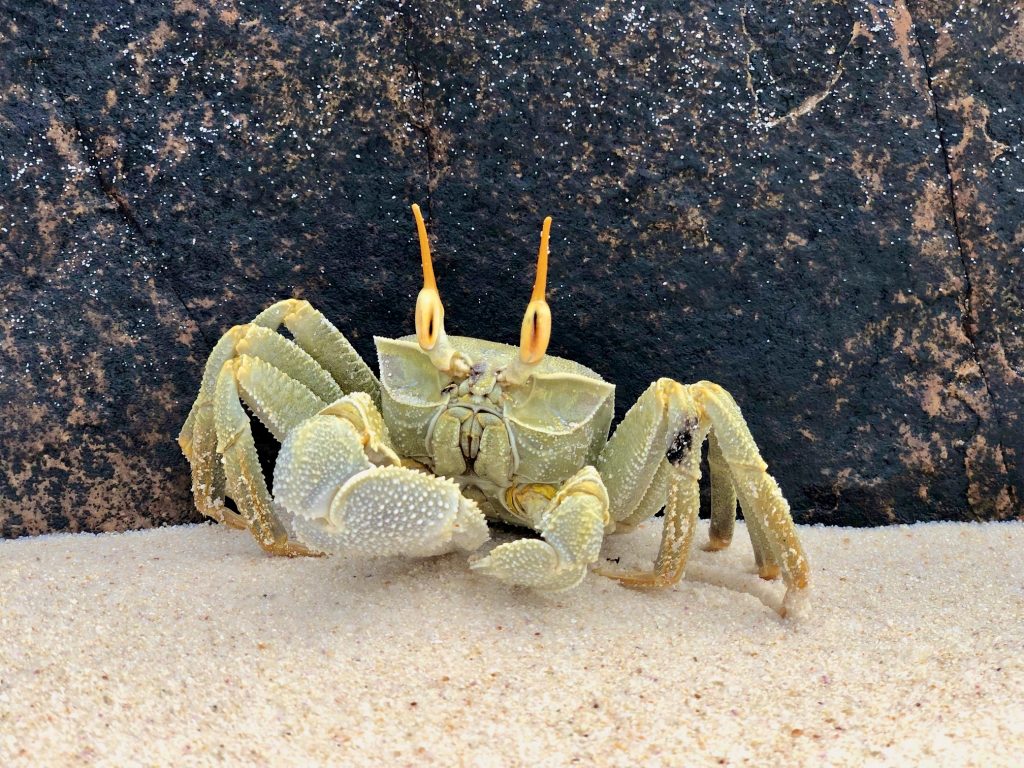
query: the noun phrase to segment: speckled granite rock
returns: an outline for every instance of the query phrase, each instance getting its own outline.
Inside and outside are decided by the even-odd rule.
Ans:
[[[283,295],[305,296],[332,317],[364,355],[372,356],[371,335],[408,333],[419,279],[408,203],[419,199],[429,215],[450,331],[514,341],[528,294],[540,218],[555,215],[552,263],[553,352],[579,359],[617,382],[620,414],[655,376],[716,379],[736,394],[800,521],[871,524],[919,519],[1003,518],[1021,514],[1022,464],[1021,220],[1021,3],[999,13],[941,3],[728,2],[724,3],[367,3],[343,7],[310,3],[22,3],[0,12],[0,405],[7,434],[0,450],[0,523],[3,535],[126,527],[192,519],[186,466],[172,441],[197,388],[202,361],[219,334]]]
[[[919,40],[934,101],[956,214],[954,226],[962,269],[961,303],[964,331],[971,343],[984,386],[976,411],[978,427],[966,454],[969,505],[981,515],[1021,514],[1024,484],[1024,222],[1024,3],[985,3],[915,2],[915,12],[931,21],[919,27]],[[938,405],[945,410],[954,392],[942,393]]]

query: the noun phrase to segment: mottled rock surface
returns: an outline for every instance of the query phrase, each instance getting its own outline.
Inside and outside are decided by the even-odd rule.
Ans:
[[[449,331],[514,342],[526,302],[541,217],[554,215],[550,299],[555,321],[552,352],[580,360],[617,383],[620,415],[653,378],[716,379],[735,393],[799,520],[864,525],[927,519],[994,519],[1019,516],[1024,489],[1024,343],[1020,335],[1024,304],[1024,3],[931,2],[455,3],[206,3],[0,2],[0,407],[6,436],[0,448],[0,532],[7,537],[53,530],[102,530],[192,520],[187,467],[173,440],[197,389],[202,362],[220,333],[282,296],[303,296],[327,313],[372,360],[372,336],[409,333],[419,277],[409,203],[418,200],[428,214]]]

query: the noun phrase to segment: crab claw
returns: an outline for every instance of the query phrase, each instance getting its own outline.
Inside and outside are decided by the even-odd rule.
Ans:
[[[282,445],[275,471],[275,497],[298,541],[325,553],[354,553],[375,556],[427,557],[459,549],[473,551],[489,538],[485,520],[475,502],[463,496],[455,482],[396,465],[375,466],[370,457],[387,462],[391,450],[381,451],[387,436],[372,433],[372,422],[350,421],[357,409],[342,407],[344,398],[293,429]]]
[[[486,555],[470,562],[470,567],[476,571],[508,583],[548,591],[566,590],[575,586],[585,577],[589,565],[597,560],[609,521],[607,494],[595,469],[588,466],[576,473],[553,498],[536,526],[544,539],[524,539],[499,545]]]

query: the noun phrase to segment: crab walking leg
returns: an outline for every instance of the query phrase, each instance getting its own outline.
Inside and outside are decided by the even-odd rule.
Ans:
[[[626,518],[616,521],[614,533],[623,533],[631,531],[638,525],[654,516],[665,507],[670,479],[673,472],[672,465],[666,460],[662,458],[646,492],[637,506]]]
[[[708,461],[711,479],[711,511],[708,550],[715,551],[728,547],[732,540],[736,517],[737,496],[726,461],[722,453],[716,433],[712,428],[708,436]],[[759,548],[755,544],[755,552]]]
[[[342,396],[342,391],[329,372],[319,365],[316,360],[299,346],[265,326],[251,324],[232,327],[218,342],[207,361],[199,395],[190,412],[179,436],[179,443],[190,460],[196,431],[202,420],[201,410],[211,406],[214,388],[220,372],[226,362],[238,356],[245,355],[267,362],[301,384],[325,403],[332,401]]]
[[[745,517],[748,532],[755,555],[755,560],[759,576],[766,580],[774,580],[780,575],[780,567],[778,563],[773,557],[768,545],[763,523],[759,517],[751,514]]]
[[[709,540],[706,550],[717,551],[729,546],[733,535],[736,517],[737,494],[726,459],[722,453],[717,436],[713,428],[708,437],[708,461],[710,469],[712,506],[710,518]],[[770,557],[760,519],[755,515],[750,515],[746,520],[748,530],[759,574],[763,579],[770,580],[777,578],[779,574],[779,567]]]
[[[668,586],[678,582],[682,577],[697,525],[700,506],[700,452],[699,447],[672,464],[673,472],[670,482],[661,544],[654,570],[660,585]]]
[[[245,518],[224,505],[226,479],[222,459],[217,451],[217,437],[213,405],[217,380],[225,363],[242,353],[266,361],[303,385],[325,403],[342,396],[342,389],[365,391],[379,399],[379,384],[374,375],[339,331],[306,301],[290,299],[276,303],[259,314],[251,323],[234,327],[222,336],[208,358],[198,396],[177,439],[191,467],[194,498],[198,511],[218,522],[242,529],[248,527]],[[296,340],[292,341],[276,332],[284,324]],[[278,439],[283,439],[283,433],[275,432]]]
[[[294,517],[289,523],[300,540],[321,552],[386,556],[427,557],[459,549],[474,550],[489,537],[484,517],[474,501],[462,496],[456,483],[400,466],[398,457],[387,447],[382,422],[366,393],[357,393],[332,404],[290,432],[281,449],[275,471],[275,495],[280,506]],[[386,465],[376,467],[371,458]]]
[[[666,587],[675,584],[682,578],[697,526],[700,504],[700,474],[701,446],[710,426],[692,418],[686,418],[682,429],[667,451],[668,456],[669,478],[661,545],[653,571],[616,571],[600,568],[596,572],[634,587]]]
[[[500,545],[485,556],[470,563],[472,569],[505,582],[545,590],[562,590],[576,586],[585,576],[588,566],[598,558],[605,533],[610,526],[608,494],[596,469],[587,466],[567,480],[533,526],[544,539],[524,539]]]
[[[297,345],[329,373],[345,393],[360,391],[369,394],[378,408],[380,404],[380,384],[376,377],[343,334],[306,300],[288,299],[275,303],[262,312],[253,320],[253,324],[276,331],[281,325],[285,326],[293,336]]]
[[[669,471],[666,453],[671,437],[669,433],[668,398],[659,383],[652,383],[631,407],[602,450],[596,462],[596,466],[607,489],[612,519],[631,527],[654,515],[664,506],[667,490]]]
[[[241,396],[275,434],[285,432],[321,408],[323,403],[300,384],[264,361],[246,356],[225,361],[218,376],[214,396],[214,418],[217,436],[216,452],[222,456],[227,493],[234,501],[252,534],[263,549],[272,554],[289,555],[312,554],[306,548],[289,541],[288,532],[275,513],[258,458],[248,416],[241,406]]]
[[[643,497],[643,479],[649,473],[659,445],[675,471],[670,481],[662,545],[654,573],[603,573],[633,586],[664,586],[682,577],[699,507],[699,457],[701,443],[713,428],[722,459],[714,462],[720,479],[727,473],[745,513],[761,576],[769,579],[777,569],[788,587],[782,613],[809,583],[808,563],[798,540],[788,506],[775,480],[770,476],[735,401],[723,388],[708,381],[686,386],[670,379],[660,379],[643,394],[608,444],[598,461],[612,498],[627,501]],[[719,522],[735,511],[735,502],[723,492],[717,516]],[[640,455],[628,456],[630,446]],[[632,511],[627,509],[622,519],[627,519]]]
[[[267,362],[302,385],[326,403],[340,398],[344,393],[328,371],[298,345],[276,332],[262,326],[250,324],[236,344],[236,355],[245,355]]]
[[[193,496],[198,511],[218,522],[240,529],[247,528],[244,518],[224,505],[226,479],[223,466],[217,450],[217,437],[214,419],[214,394],[218,376],[225,363],[235,356],[235,344],[244,332],[244,327],[238,326],[225,333],[214,347],[206,364],[198,396],[178,438],[179,444],[191,467]]]
[[[224,370],[233,371],[240,397],[278,441],[282,442],[291,430],[323,408],[327,404],[305,386],[271,364],[259,358],[242,355],[225,364]]]
[[[744,515],[755,554],[759,575],[764,579],[774,579],[781,574],[788,588],[787,599],[794,595],[793,590],[806,589],[809,579],[809,570],[805,554],[796,535],[788,505],[776,481],[767,472],[767,466],[760,455],[738,407],[731,395],[719,385],[705,381],[692,385],[697,397],[708,416],[716,426],[721,424],[720,441],[723,455],[729,467]]]

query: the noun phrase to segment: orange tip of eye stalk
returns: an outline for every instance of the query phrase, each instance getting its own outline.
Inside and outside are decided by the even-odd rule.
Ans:
[[[547,272],[548,268],[549,244],[550,230],[553,218],[549,216],[544,219],[541,236],[541,241],[538,254],[537,269],[535,281],[531,298],[531,302],[540,300],[543,301],[545,297]]]

